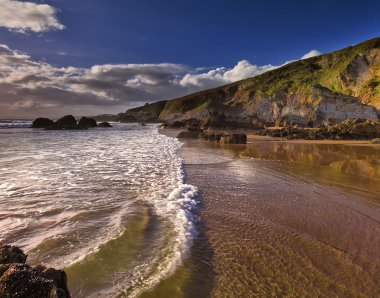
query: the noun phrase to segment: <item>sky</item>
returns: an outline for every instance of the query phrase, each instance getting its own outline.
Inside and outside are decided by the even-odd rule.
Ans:
[[[245,1],[241,0],[134,0],[62,0],[36,1],[0,0],[0,118],[32,118],[40,116],[58,117],[68,113],[78,116],[122,112],[129,108],[164,99],[169,99],[254,76],[276,68],[288,62],[318,55],[349,46],[380,35],[380,1],[363,0],[359,1],[324,0],[314,1],[288,0]]]

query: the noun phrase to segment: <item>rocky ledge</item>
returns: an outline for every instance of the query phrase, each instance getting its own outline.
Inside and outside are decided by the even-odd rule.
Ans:
[[[288,139],[325,140],[323,139],[338,140],[369,140],[377,138],[380,138],[380,120],[351,119],[352,120],[346,120],[338,124],[332,125],[327,125],[317,128],[312,129],[304,128],[294,125],[278,128],[267,128],[257,133],[258,135],[262,135],[276,137],[280,137]]]
[[[14,246],[4,245],[0,244],[0,297],[9,298],[71,298],[67,285],[67,278],[64,271],[39,265],[40,266],[30,266],[26,264],[27,255],[19,248]]]
[[[46,130],[78,130],[91,128],[96,127],[112,127],[112,125],[107,122],[103,122],[98,125],[95,119],[86,117],[82,117],[78,122],[72,115],[67,115],[54,122],[53,120],[46,118],[38,118],[34,120],[32,124],[32,128],[43,128]]]
[[[204,141],[213,142],[223,144],[247,144],[247,135],[240,133],[228,133],[224,132],[220,133],[216,133],[210,130],[204,131],[202,129],[195,127],[188,127],[187,130],[180,132],[177,136],[177,138],[182,139],[186,138],[197,139]]]

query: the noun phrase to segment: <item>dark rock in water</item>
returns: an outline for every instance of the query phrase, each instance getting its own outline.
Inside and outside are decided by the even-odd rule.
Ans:
[[[83,117],[79,120],[78,125],[79,127],[92,128],[97,126],[97,123],[95,119],[86,117]]]
[[[67,278],[65,272],[62,270],[58,270],[41,266],[32,267],[28,265],[24,264],[26,260],[26,256],[20,248],[0,244],[1,255],[2,257],[0,267],[0,297],[8,298],[70,298],[70,294],[67,285]]]
[[[140,123],[140,126],[147,126],[147,124],[145,123]]]
[[[57,120],[53,125],[46,128],[44,129],[49,130],[69,130],[86,129],[86,127],[81,127],[77,125],[77,122],[75,118],[71,115],[67,115]]]
[[[81,130],[94,127],[112,127],[112,125],[107,122],[103,122],[98,125],[95,119],[87,117],[83,117],[77,122],[75,118],[71,115],[67,115],[54,122],[50,119],[44,118],[37,118],[33,123],[32,127],[35,128],[40,127],[38,128],[43,128],[46,130]]]
[[[102,122],[98,124],[98,127],[107,127],[105,128],[109,127],[113,127],[110,123],[106,122]]]
[[[221,136],[220,141],[221,144],[246,144],[247,142],[247,135],[245,134],[226,134]]]
[[[32,124],[32,128],[46,128],[53,125],[54,123],[54,121],[47,118],[38,118],[34,120]]]
[[[55,122],[55,125],[63,127],[63,128],[68,127],[73,127],[77,125],[77,122],[75,118],[71,115],[67,115],[59,119]]]
[[[20,263],[24,264],[26,261],[27,257],[23,252],[22,250],[17,247],[8,245],[4,245],[4,246],[0,244],[0,264]]]

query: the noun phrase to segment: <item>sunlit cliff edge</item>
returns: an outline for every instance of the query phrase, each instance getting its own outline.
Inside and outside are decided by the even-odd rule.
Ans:
[[[279,68],[254,77],[216,88],[196,93],[170,100],[156,102],[132,109],[118,115],[117,120],[125,122],[185,122],[191,119],[202,122],[209,122],[210,126],[219,124],[246,127],[265,125],[276,125],[282,121],[286,121],[305,126],[315,126],[324,122],[337,123],[347,119],[378,119],[380,114],[380,37],[333,52],[315,57],[286,64]]]

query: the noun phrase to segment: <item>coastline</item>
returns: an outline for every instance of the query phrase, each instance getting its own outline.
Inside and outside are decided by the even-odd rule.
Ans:
[[[250,129],[239,129],[235,130],[231,129],[220,130],[216,129],[212,131],[218,132],[235,133],[242,133],[247,135],[247,142],[248,144],[260,142],[277,142],[293,144],[315,144],[346,145],[369,146],[380,146],[380,144],[371,143],[371,140],[353,140],[355,139],[347,140],[332,140],[328,139],[318,140],[294,139],[289,139],[278,137],[266,136],[262,136],[258,135]],[[169,136],[175,137],[182,129],[162,129],[160,133],[171,135]],[[170,132],[166,132],[166,130],[170,130]]]
[[[307,146],[317,151],[316,156],[322,152],[320,148],[328,148],[328,154],[342,154],[334,151],[337,147],[345,153],[355,147],[363,154],[358,157],[359,162],[368,150],[378,150],[380,146],[361,141],[328,141],[281,140],[274,138],[248,135],[248,145],[222,145],[205,143],[186,139],[178,154],[184,159],[188,182],[201,190],[198,228],[203,237],[195,241],[190,258],[185,261],[184,269],[191,272],[183,298],[192,296],[195,290],[190,285],[196,282],[207,287],[199,286],[197,294],[216,296],[233,296],[246,295],[255,297],[305,295],[310,296],[327,295],[351,297],[375,296],[380,294],[380,288],[376,282],[380,277],[380,239],[374,236],[380,233],[380,205],[377,199],[380,191],[375,184],[366,185],[363,180],[352,186],[351,172],[340,172],[344,166],[338,169],[336,164],[320,167],[334,172],[313,171],[313,163],[305,163],[312,151],[302,153],[291,161],[281,160],[282,155],[257,157],[258,147],[266,148],[259,154],[265,154],[270,145],[283,154],[284,149],[291,151],[299,146]],[[180,130],[166,130],[159,132],[174,137]],[[208,253],[201,254],[200,245],[206,245]],[[321,176],[328,176],[326,181],[320,180]],[[202,264],[202,270],[197,270],[197,265]],[[374,172],[378,180],[378,167]],[[373,175],[371,171],[364,175]],[[295,171],[298,165],[303,165]]]
[[[251,130],[247,129],[236,129],[238,130],[230,129],[225,129],[221,130],[215,129],[214,132],[238,133],[242,133],[247,135],[247,144],[250,144],[260,142],[277,142],[293,144],[318,144],[341,145],[369,146],[380,147],[380,144],[375,144],[368,140],[331,140],[327,139],[323,140],[317,140],[295,139],[291,140],[284,138],[268,136],[261,136],[257,134]],[[159,129],[159,133],[172,137],[176,137],[183,129],[166,128],[164,129]]]
[[[369,140],[327,140],[329,139],[323,140],[311,140],[299,139],[289,140],[284,138],[265,136],[260,136],[253,133],[247,133],[248,143],[263,142],[263,141],[272,142],[279,142],[293,144],[319,144],[340,145],[344,145],[367,146],[380,146],[380,144],[374,144]]]

